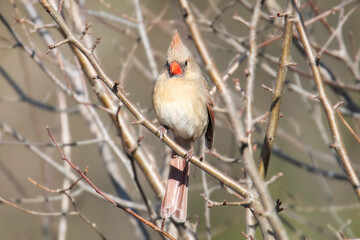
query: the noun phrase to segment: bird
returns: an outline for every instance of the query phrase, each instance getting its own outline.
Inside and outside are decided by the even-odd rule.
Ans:
[[[200,68],[191,52],[183,43],[177,31],[175,29],[166,57],[166,62],[159,75],[154,86],[152,98],[155,114],[160,126],[160,140],[168,130],[173,132],[175,142],[187,150],[186,156],[178,156],[173,150],[170,161],[170,167],[166,190],[161,206],[160,213],[163,220],[171,217],[176,221],[181,223],[186,221],[187,217],[187,205],[189,178],[189,161],[193,155],[193,151],[194,141],[204,136],[206,148],[211,149],[214,139],[214,129],[215,123],[213,107],[208,88],[207,81],[204,77]]]

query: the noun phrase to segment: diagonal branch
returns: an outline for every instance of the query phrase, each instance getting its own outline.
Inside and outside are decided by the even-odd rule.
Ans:
[[[38,0],[45,10],[46,10],[59,26],[63,34],[68,38],[70,43],[74,46],[85,56],[96,71],[92,76],[93,79],[101,79],[106,85],[114,93],[136,118],[140,124],[141,124],[157,136],[161,137],[157,127],[151,123],[131,101],[127,97],[119,88],[118,84],[113,82],[105,73],[98,62],[89,49],[88,49],[76,38],[59,13],[51,6],[47,0]],[[194,156],[189,161],[215,178],[241,195],[246,198],[253,194],[253,192],[249,190],[238,182],[211,165],[205,162],[201,162],[199,158]],[[181,147],[169,137],[165,135],[162,140],[165,143],[176,152],[179,156],[185,156],[188,152]]]

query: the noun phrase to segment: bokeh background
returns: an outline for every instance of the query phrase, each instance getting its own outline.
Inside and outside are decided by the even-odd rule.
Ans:
[[[297,46],[295,38],[291,51],[291,59],[299,65],[293,68],[307,74],[299,74],[294,69],[288,72],[281,110],[283,114],[276,139],[276,149],[308,167],[298,166],[275,154],[271,158],[268,179],[280,172],[284,175],[268,187],[274,200],[279,198],[288,209],[279,213],[291,239],[338,239],[336,234],[341,229],[349,238],[360,237],[360,205],[349,181],[322,175],[309,170],[315,168],[342,176],[346,176],[338,163],[336,153],[328,147],[332,142],[327,120],[320,104],[293,90],[295,85],[309,93],[316,95],[316,91],[307,62]],[[29,56],[19,47],[12,47],[16,41],[2,22],[0,28],[0,66],[3,70],[0,79],[0,122],[8,125],[58,163],[64,165],[56,148],[42,145],[51,142],[45,127],[49,126],[59,142],[61,134],[60,114],[37,107],[22,99],[7,79],[11,78],[28,97],[52,106],[59,106],[58,93],[59,89]],[[155,119],[151,106],[151,91],[154,83],[149,62],[139,36],[137,28],[114,21],[109,17],[116,16],[137,24],[133,1],[112,1],[80,1],[83,15],[91,25],[89,36],[94,40],[101,35],[101,41],[96,48],[96,55],[105,72],[115,81],[121,81],[129,99],[141,109],[149,119]],[[240,65],[227,81],[240,113],[245,111],[244,98],[246,82],[245,72],[247,65],[246,54],[249,30],[245,25],[233,19],[234,13],[249,21],[252,15],[251,9],[246,9],[246,2],[253,7],[254,1],[210,1],[191,1],[199,27],[215,62],[221,73],[225,75],[233,61],[239,61]],[[28,181],[29,177],[52,189],[61,189],[64,175],[47,164],[2,128],[0,143],[0,196],[13,201],[48,196],[57,196],[35,186]],[[159,72],[163,64],[173,30],[177,28],[185,43],[192,51],[201,66],[201,61],[191,40],[177,1],[140,1],[148,36]],[[45,24],[54,23],[37,1],[15,1],[1,0],[0,12],[29,49],[33,50],[47,68],[65,83],[64,76],[55,57],[45,53],[48,49],[38,32],[30,32],[33,26],[19,19],[31,20],[24,6],[32,4]],[[94,195],[84,192],[74,197],[77,208],[90,220],[94,222],[107,239],[136,239],[128,214]],[[58,234],[59,217],[44,217],[27,214],[2,203],[0,207],[0,239],[56,239]],[[253,110],[254,119],[261,116],[270,108],[271,94],[260,85],[273,87],[275,77],[268,73],[277,70],[277,60],[281,51],[279,39],[259,49],[254,93]],[[241,159],[225,116],[220,110],[223,106],[216,91],[212,98],[218,108],[215,143],[214,148],[224,156],[240,160],[227,164],[208,154],[207,160],[233,178],[240,180],[244,177]],[[71,146],[71,160],[82,169],[89,167],[88,177],[105,192],[117,195],[102,160],[97,143]],[[245,230],[244,207],[215,207],[210,209],[212,239],[245,239],[240,232]],[[204,215],[206,204],[200,194],[204,192],[201,180],[202,171],[191,166],[189,206],[188,213],[200,239],[206,239],[206,229]],[[344,89],[356,107],[360,102],[358,86],[360,79],[341,59],[325,53],[320,59],[341,82],[355,87],[351,90]],[[144,136],[142,143],[156,163],[165,180],[167,176],[165,156],[169,149],[143,127],[133,126],[134,136]],[[358,24],[360,9],[355,9],[342,26],[341,35],[350,57],[359,57],[360,35]],[[67,239],[99,239],[94,230],[77,216],[68,216]],[[94,139],[84,118],[75,111],[68,114],[72,142]],[[282,18],[271,21],[265,17],[260,20],[256,40],[259,44],[281,33]],[[355,169],[359,173],[359,143],[338,118],[345,146]],[[344,1],[329,0],[303,1],[300,9],[305,21],[317,16],[310,4],[315,4],[320,12],[324,12]],[[332,36],[320,20],[307,27],[309,38],[318,46],[323,46]],[[207,180],[209,187],[214,189],[210,197],[213,201],[239,201],[208,175]],[[25,208],[41,212],[60,212],[61,200],[20,205]],[[358,1],[349,1],[348,5],[325,18],[328,24],[336,30],[342,17],[358,5]],[[134,202],[143,203],[142,198],[118,159],[116,160],[129,194]],[[349,108],[346,101],[342,108],[344,117],[359,136],[359,111]],[[106,128],[121,150],[121,143],[111,120],[106,112],[96,108]],[[141,172],[137,168],[140,181],[151,204],[157,211],[160,203]],[[283,12],[288,1],[267,1],[262,10],[266,16],[277,14],[275,2]],[[262,143],[266,121],[259,121],[254,126],[253,140],[255,144]],[[78,71],[78,66],[68,45],[64,45],[59,48],[67,60],[66,64]],[[326,90],[333,104],[345,97],[326,85]],[[100,104],[86,79],[82,77],[76,80],[83,82],[88,90],[91,103]],[[71,96],[66,95],[67,109],[76,110],[79,104]],[[64,39],[56,28],[48,28],[56,42]],[[327,48],[331,51],[339,47],[336,37]],[[161,237],[151,229],[145,228],[154,240]],[[259,145],[254,152],[254,159],[258,161],[260,149]],[[71,15],[65,7],[64,15],[71,24]],[[228,36],[215,32],[214,28],[223,30]],[[241,91],[237,90],[234,79],[238,79]],[[141,211],[141,215],[147,218],[149,213]],[[237,42],[233,46],[225,39]],[[214,87],[209,79],[210,89]],[[135,119],[129,116],[129,123]]]

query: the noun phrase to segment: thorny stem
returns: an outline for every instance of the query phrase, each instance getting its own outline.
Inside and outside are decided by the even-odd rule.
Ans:
[[[293,13],[288,12],[284,17],[285,19],[283,35],[282,42],[282,48],[279,63],[279,67],[276,79],[275,86],[272,92],[273,96],[272,101],[270,108],[270,114],[265,136],[264,138],[263,145],[261,149],[259,166],[258,167],[260,175],[264,178],[266,177],[268,166],[270,159],[272,149],[275,139],[277,128],[280,117],[280,110],[282,94],[283,88],[285,81],[288,65],[290,58],[290,48],[292,39],[293,19]]]

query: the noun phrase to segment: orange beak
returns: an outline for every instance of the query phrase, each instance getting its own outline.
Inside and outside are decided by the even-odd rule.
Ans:
[[[181,75],[183,73],[182,70],[181,66],[176,62],[175,61],[171,63],[170,68],[170,74],[175,75]]]

